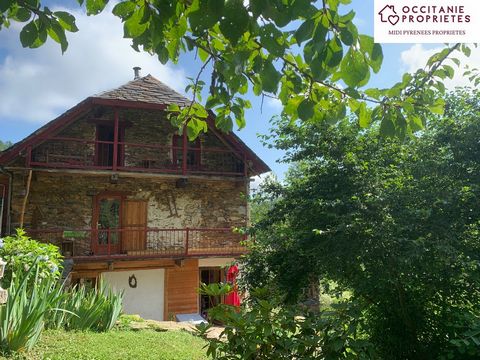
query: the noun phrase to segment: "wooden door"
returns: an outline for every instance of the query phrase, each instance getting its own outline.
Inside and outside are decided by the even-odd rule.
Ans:
[[[123,213],[123,225],[122,250],[125,252],[142,251],[146,249],[146,240],[147,218],[147,202],[142,200],[127,200],[124,202]]]

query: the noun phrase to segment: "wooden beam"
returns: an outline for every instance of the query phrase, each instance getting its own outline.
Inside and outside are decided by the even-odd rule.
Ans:
[[[22,209],[20,217],[20,228],[23,228],[24,224],[24,219],[26,208],[27,203],[30,190],[31,183],[33,171],[30,169],[29,171],[26,188],[26,192],[23,200]]]

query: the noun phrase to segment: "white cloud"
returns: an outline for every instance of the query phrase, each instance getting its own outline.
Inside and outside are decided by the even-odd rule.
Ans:
[[[162,65],[157,58],[146,53],[137,53],[131,48],[129,39],[123,39],[123,28],[120,20],[112,15],[111,7],[98,16],[87,17],[84,12],[68,10],[75,15],[80,32],[67,34],[70,46],[63,56],[58,44],[49,39],[45,45],[37,49],[22,49],[19,39],[20,25],[0,31],[0,124],[15,120],[43,123],[51,120],[67,109],[89,96],[118,86],[133,79],[133,66],[141,66],[143,76],[149,73],[178,91],[182,91],[186,82],[184,72],[180,69]],[[5,54],[5,59],[1,60],[1,54]]]
[[[424,68],[429,58],[434,54],[441,51],[442,47],[427,49],[421,44],[416,44],[401,53],[401,72],[408,72],[412,73],[420,68]],[[466,57],[459,52],[455,52],[452,56],[458,58],[461,62],[460,69],[449,60],[448,64],[453,66],[455,70],[455,75],[453,79],[446,79],[444,83],[447,88],[451,90],[458,86],[467,86],[471,85],[467,77],[463,76],[465,64],[472,68],[476,68],[480,67],[480,48],[475,48],[472,46],[472,52],[470,57]]]
[[[280,112],[283,108],[283,106],[280,100],[275,98],[267,97],[266,98],[266,104],[271,108],[276,111]]]
[[[275,174],[272,172],[269,172],[253,177],[251,182],[250,184],[250,188],[253,192],[254,191],[258,190],[261,184],[262,184],[268,179],[276,180],[277,179]]]

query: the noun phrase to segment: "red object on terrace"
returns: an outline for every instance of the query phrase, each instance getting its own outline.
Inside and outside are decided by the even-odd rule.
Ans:
[[[225,300],[225,304],[236,306],[240,306],[241,302],[240,297],[238,292],[238,288],[236,280],[239,272],[238,266],[236,265],[232,265],[229,269],[227,273],[227,280],[228,282],[233,284],[234,288],[234,290],[226,296]]]

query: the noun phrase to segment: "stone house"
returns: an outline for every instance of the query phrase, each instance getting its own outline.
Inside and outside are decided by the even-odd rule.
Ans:
[[[251,177],[269,171],[268,166],[233,133],[226,134],[215,129],[213,112],[209,118],[209,131],[193,142],[171,125],[166,116],[166,107],[173,102],[185,107],[190,101],[150,75],[140,78],[137,70],[135,79],[116,89],[89,97],[0,154],[0,227],[2,234],[10,233],[22,226],[32,238],[58,245],[70,265],[72,282],[94,283],[101,278],[114,287],[125,291],[124,311],[157,320],[172,319],[176,314],[202,313],[208,306],[208,299],[200,298],[196,291],[200,283],[224,280],[224,267],[246,251],[242,243],[244,236],[233,230],[248,224],[248,206],[246,201]]]

